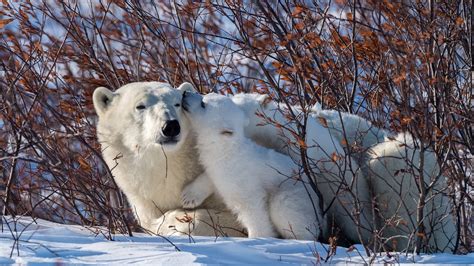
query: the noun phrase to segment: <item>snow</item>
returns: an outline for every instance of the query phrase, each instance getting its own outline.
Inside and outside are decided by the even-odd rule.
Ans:
[[[137,233],[132,237],[120,235],[113,235],[114,241],[109,241],[95,228],[88,228],[80,226],[59,224],[42,220],[34,220],[29,217],[21,217],[14,220],[10,217],[3,217],[3,230],[0,237],[0,264],[107,264],[129,264],[178,265],[227,264],[279,265],[298,264],[312,265],[317,264],[318,253],[323,261],[327,254],[327,245],[309,241],[286,240],[270,238],[254,239],[238,238],[193,237],[177,236],[168,238],[180,251],[162,237]],[[438,254],[431,255],[407,256],[393,253],[391,257],[381,256],[375,261],[380,263],[389,262],[395,263],[458,264],[465,264],[474,263],[474,253],[466,255]],[[350,251],[346,248],[339,247],[334,255],[326,263],[337,264],[361,264],[368,261],[367,257],[362,257],[359,253],[364,254],[362,246],[357,246],[354,250]]]

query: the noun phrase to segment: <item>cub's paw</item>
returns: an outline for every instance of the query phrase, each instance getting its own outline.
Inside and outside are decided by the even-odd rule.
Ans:
[[[190,209],[195,208],[201,205],[207,197],[207,195],[203,195],[199,190],[193,189],[192,190],[192,186],[187,186],[183,191],[181,195],[182,204],[184,209]]]

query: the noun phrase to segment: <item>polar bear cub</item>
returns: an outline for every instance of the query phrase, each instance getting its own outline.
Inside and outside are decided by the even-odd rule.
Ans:
[[[324,224],[317,197],[309,186],[305,177],[301,178],[293,170],[294,163],[290,157],[258,145],[244,135],[244,128],[248,123],[248,119],[240,108],[234,104],[230,98],[215,94],[209,94],[203,97],[197,94],[187,93],[183,100],[183,105],[192,127],[196,133],[200,160],[205,168],[209,178],[216,191],[222,198],[227,207],[233,211],[246,229],[250,238],[263,237],[275,237],[279,235],[285,238],[314,239],[318,237]],[[195,196],[201,195],[199,199],[191,197],[195,201],[190,203],[185,200],[185,206],[193,207],[200,204],[212,191],[204,184],[210,180],[198,179],[185,188],[189,193],[184,196],[191,194]],[[202,189],[206,190],[203,194]]]

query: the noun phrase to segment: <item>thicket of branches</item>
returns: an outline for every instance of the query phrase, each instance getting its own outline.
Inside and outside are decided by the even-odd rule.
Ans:
[[[472,91],[472,1],[388,1],[370,0],[300,1],[294,0],[272,1],[157,1],[117,0],[71,1],[3,1],[0,5],[0,165],[3,215],[30,215],[60,222],[90,225],[107,225],[111,231],[129,233],[136,226],[128,217],[130,212],[111,177],[110,171],[102,159],[95,135],[95,117],[91,100],[92,91],[100,85],[115,89],[127,83],[137,81],[164,81],[176,86],[187,80],[202,92],[236,93],[241,91],[267,93],[280,102],[300,105],[305,113],[316,103],[329,108],[360,115],[372,121],[374,125],[397,132],[407,131],[437,153],[442,172],[447,178],[461,232],[460,245],[469,249],[471,234],[470,222],[473,200],[472,157],[474,147]],[[304,140],[304,128],[295,133]]]

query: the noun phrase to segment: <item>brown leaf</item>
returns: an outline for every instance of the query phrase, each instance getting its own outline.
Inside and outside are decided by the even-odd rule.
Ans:
[[[4,28],[7,24],[11,23],[14,19],[12,18],[8,18],[10,19],[0,19],[0,29]]]
[[[399,84],[403,81],[406,80],[406,75],[407,74],[403,73],[393,79],[393,82],[397,84]]]
[[[458,26],[463,24],[464,23],[464,19],[461,17],[457,17],[455,21],[456,25],[458,25]]]
[[[341,145],[343,146],[347,146],[348,142],[347,142],[346,138],[345,138],[341,140]]]
[[[404,125],[408,125],[412,120],[412,118],[410,117],[403,117],[401,120],[401,124]]]
[[[346,12],[346,16],[347,20],[351,21],[353,18],[352,13],[348,12],[347,14]]]
[[[303,30],[305,28],[305,24],[302,22],[295,24],[295,28],[298,30]]]
[[[277,69],[282,67],[282,63],[278,61],[274,61],[271,63],[273,67],[277,68]]]
[[[83,158],[82,157],[78,157],[78,162],[80,166],[80,168],[88,172],[90,172],[92,168],[91,167],[89,163]]]
[[[307,148],[307,146],[305,142],[305,141],[300,138],[297,138],[297,141],[300,147],[305,148]]]
[[[295,7],[292,13],[292,16],[297,16],[304,11],[304,8],[300,6],[296,6],[298,7]]]
[[[328,124],[326,119],[323,117],[318,117],[318,118],[320,122],[323,126],[323,127],[328,128]]]
[[[20,16],[22,17],[24,21],[27,21],[29,18],[28,14],[25,10],[25,8],[20,8],[19,11]]]

